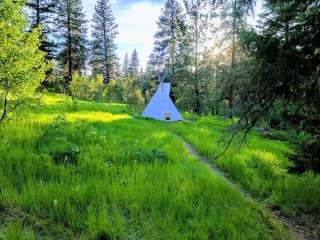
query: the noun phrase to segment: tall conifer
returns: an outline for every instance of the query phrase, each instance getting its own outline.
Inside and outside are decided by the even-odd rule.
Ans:
[[[131,76],[135,76],[139,73],[139,69],[140,63],[138,56],[138,53],[136,49],[134,49],[134,51],[132,53],[130,61],[129,69],[129,73]]]
[[[98,1],[95,7],[95,12],[93,16],[92,35],[91,49],[92,53],[91,61],[92,69],[94,74],[103,74],[105,83],[108,84],[113,77],[114,79],[116,69],[117,61],[117,57],[115,51],[117,47],[114,41],[118,33],[117,30],[118,26],[115,22],[111,6],[110,0],[98,0]]]
[[[128,55],[126,52],[122,67],[122,72],[123,76],[127,77],[129,74],[129,66],[130,64],[129,60]]]
[[[60,62],[62,69],[62,74],[64,75],[66,87],[72,80],[72,76],[74,72],[79,71],[85,71],[86,53],[86,31],[87,33],[85,14],[84,14],[81,0],[57,0],[57,17],[56,21],[57,33],[59,47],[58,59]]]
[[[52,27],[52,21],[54,14],[55,5],[56,5],[54,0],[29,0],[27,3],[28,10],[28,14],[30,19],[31,25],[31,30],[41,26],[41,33],[40,38],[41,36],[40,50],[47,52],[46,59],[50,60],[53,59],[53,53],[55,45],[52,39],[53,30]]]

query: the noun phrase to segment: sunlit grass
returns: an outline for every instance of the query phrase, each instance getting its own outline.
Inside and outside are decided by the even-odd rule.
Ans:
[[[91,112],[87,112],[81,111],[79,112],[66,114],[66,119],[70,121],[89,121],[94,122],[98,121],[103,122],[110,122],[123,119],[128,119],[132,118],[130,115],[126,114],[113,114],[105,112],[97,111]]]
[[[63,103],[67,102],[72,100],[72,98],[61,94],[49,95],[51,94],[45,94],[47,95],[42,95],[41,98],[40,102],[45,105],[51,105]]]
[[[131,110],[124,105],[70,100],[68,97],[50,95],[44,97],[44,102],[31,108],[23,121],[12,121],[0,133],[0,209],[10,215],[0,226],[0,235],[9,238],[33,239],[40,236],[46,239],[97,239],[104,234],[112,239],[195,239],[204,240],[213,239],[222,240],[227,239],[266,240],[289,239],[286,230],[258,205],[242,197],[239,192],[213,173],[190,155],[185,147],[172,131],[175,125],[134,117],[130,114]],[[205,143],[203,136],[216,139],[218,133],[201,127],[206,122],[199,120],[201,124],[196,124],[201,133],[197,138],[198,143],[204,142],[208,149],[212,141]],[[209,127],[216,125],[223,127],[224,123],[219,120],[210,120]],[[181,124],[182,128],[190,133],[189,125]],[[263,157],[272,159],[268,154]]]
[[[268,203],[273,207],[281,209],[285,213],[289,215],[297,215],[305,213],[320,214],[320,177],[310,173],[299,175],[288,174],[288,168],[293,165],[288,159],[287,154],[293,152],[293,147],[287,142],[273,140],[262,137],[258,133],[253,131],[249,134],[246,144],[239,149],[238,143],[233,143],[225,154],[216,161],[215,156],[222,151],[223,144],[218,144],[223,132],[228,125],[231,124],[230,120],[226,121],[222,118],[218,117],[204,117],[195,122],[184,124],[179,123],[175,124],[174,130],[195,146],[202,154],[207,156],[232,177],[261,201]]]

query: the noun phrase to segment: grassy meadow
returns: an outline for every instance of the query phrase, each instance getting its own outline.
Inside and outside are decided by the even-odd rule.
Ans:
[[[222,117],[203,117],[190,124],[180,125],[176,125],[175,130],[177,132],[196,147],[201,153],[210,159],[239,183],[261,202],[270,205],[273,209],[278,209],[285,214],[292,217],[298,217],[319,216],[320,212],[320,176],[317,176],[310,172],[305,173],[302,175],[288,174],[288,168],[292,166],[287,156],[293,151],[293,147],[287,141],[273,140],[260,136],[259,132],[251,131],[246,140],[246,144],[239,148],[239,144],[237,140],[231,145],[227,152],[223,155],[219,159],[215,160],[216,153],[222,151],[222,145],[218,143],[227,126],[232,122],[225,121]],[[289,135],[284,132],[283,135]]]
[[[139,239],[198,239],[241,239],[246,240],[263,239],[290,239],[286,229],[258,204],[242,197],[239,191],[227,183],[190,155],[175,133],[181,135],[207,156],[212,155],[212,146],[228,123],[216,117],[208,117],[189,123],[165,123],[141,118],[126,105],[78,101],[59,95],[46,95],[33,102],[25,116],[8,122],[0,131],[0,239]],[[286,143],[263,139],[253,132],[248,145],[238,154],[234,148],[219,160],[217,164],[258,198],[267,201],[288,213],[294,214],[294,208],[306,212],[319,211],[320,178],[307,173],[300,177],[286,174],[286,169],[290,164],[284,154],[292,150]]]

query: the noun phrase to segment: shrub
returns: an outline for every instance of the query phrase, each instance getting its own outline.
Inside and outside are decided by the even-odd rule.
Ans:
[[[288,175],[284,178],[280,179],[276,182],[275,188],[272,195],[272,199],[273,203],[281,208],[286,214],[293,215],[304,213],[320,214],[320,177],[310,172],[306,172],[301,176],[292,174]]]
[[[320,136],[315,136],[317,137],[312,137],[308,139],[305,139],[296,144],[296,152],[292,154],[289,155],[290,160],[294,162],[295,166],[289,169],[290,172],[298,173],[302,173],[308,170],[314,171],[316,173],[320,173],[320,143],[319,145],[320,140]]]
[[[112,80],[108,85],[104,91],[103,94],[104,99],[111,102],[119,103],[123,103],[124,101],[124,91],[125,89],[122,81],[118,80]]]
[[[106,87],[103,81],[104,80],[103,75],[99,74],[97,75],[89,81],[89,97],[91,100],[100,101],[102,100],[102,98],[104,90]]]
[[[45,53],[39,50],[40,38],[40,33],[38,28],[30,32],[26,31],[27,26],[27,22],[23,12],[23,8],[22,1],[5,0],[0,2],[0,87],[0,102],[1,106],[0,123],[4,120],[8,114],[15,110],[24,102],[23,100],[29,97],[37,88],[44,79],[45,77],[45,71],[49,68],[44,60]]]
[[[70,87],[71,92],[73,97],[80,99],[88,99],[90,95],[89,90],[89,78],[84,75],[82,75],[77,72],[75,72],[72,77],[72,81],[69,87]]]

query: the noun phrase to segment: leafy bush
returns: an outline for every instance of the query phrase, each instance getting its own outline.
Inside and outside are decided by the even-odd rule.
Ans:
[[[302,213],[309,213],[315,215],[315,216],[320,214],[320,177],[310,172],[307,172],[300,176],[292,174],[288,175],[284,178],[277,180],[274,190],[272,194],[272,200],[274,204],[282,209],[286,214],[293,215],[298,215]]]
[[[123,103],[124,101],[125,88],[122,81],[116,80],[112,80],[108,85],[104,91],[103,94],[104,99],[107,101],[117,103]]]
[[[88,99],[89,97],[89,78],[84,75],[82,75],[77,72],[75,72],[72,77],[72,81],[69,87],[73,96],[74,97],[80,99]]]
[[[39,49],[40,39],[40,29],[37,28],[32,31],[25,31],[28,25],[23,8],[23,1],[18,1],[6,0],[0,2],[0,87],[0,123],[5,120],[8,114],[16,110],[18,106],[24,103],[24,100],[32,95],[45,77],[45,72],[49,67],[45,61],[44,62],[45,53]]]
[[[114,103],[125,103],[140,109],[144,105],[145,101],[140,89],[136,86],[134,78],[130,77],[122,79],[113,80],[112,79],[108,85],[103,84],[103,75],[98,75],[93,78],[88,77],[80,74],[76,72],[73,76],[73,79],[70,85],[70,89],[73,97],[78,99],[89,100],[102,101],[102,100]]]
[[[104,81],[103,75],[99,74],[89,80],[89,98],[90,100],[101,101],[103,96],[103,92],[106,86],[105,85],[103,81]]]
[[[314,171],[314,172],[319,174],[320,172],[320,136],[317,136],[313,137],[308,138],[310,139],[305,139],[297,143],[296,144],[296,149],[295,153],[291,154],[290,153],[289,159],[296,164],[295,165],[295,166],[289,169],[290,172],[301,173],[302,173],[308,170]]]

